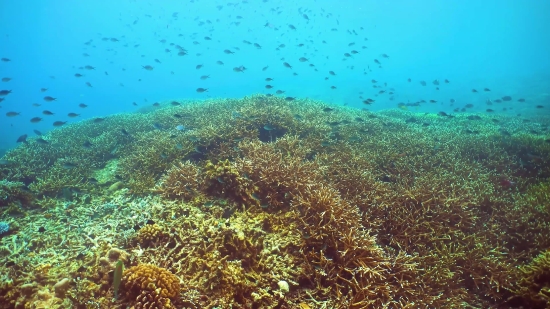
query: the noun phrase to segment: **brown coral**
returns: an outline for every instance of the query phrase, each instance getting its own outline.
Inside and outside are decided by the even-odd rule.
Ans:
[[[145,247],[150,246],[158,242],[166,236],[161,226],[157,224],[147,224],[139,230],[136,239],[141,245]]]
[[[149,264],[142,264],[132,267],[125,271],[124,277],[122,278],[123,290],[128,298],[135,299],[136,302],[132,308],[141,308],[145,309],[160,308],[176,308],[172,305],[172,301],[177,299],[180,289],[180,285],[179,278],[166,269]]]

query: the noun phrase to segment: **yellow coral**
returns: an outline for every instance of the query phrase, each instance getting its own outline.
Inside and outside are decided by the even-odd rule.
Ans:
[[[139,243],[145,246],[148,246],[153,243],[157,242],[163,238],[165,237],[165,233],[163,231],[162,227],[156,224],[149,224],[144,226],[144,227],[140,229],[136,238]]]
[[[125,271],[122,281],[125,293],[130,298],[135,298],[135,304],[131,308],[140,309],[167,308],[175,308],[170,301],[176,299],[179,294],[180,286],[179,278],[166,269],[149,264],[140,264],[140,265],[132,267]]]

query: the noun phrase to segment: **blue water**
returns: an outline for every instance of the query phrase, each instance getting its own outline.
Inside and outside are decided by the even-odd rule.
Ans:
[[[500,114],[530,116],[550,112],[550,2],[532,0],[434,1],[272,1],[91,1],[84,0],[20,1],[3,0],[0,4],[0,57],[12,60],[0,62],[0,78],[9,77],[10,81],[0,83],[0,90],[13,90],[0,104],[0,149],[14,147],[17,137],[23,134],[34,135],[33,129],[46,133],[55,121],[74,121],[121,112],[131,112],[159,101],[177,99],[236,98],[258,93],[274,93],[278,89],[286,91],[283,96],[307,98],[373,110],[396,108],[398,103],[437,100],[434,104],[426,103],[410,110],[422,112],[452,111],[469,103],[474,104],[473,112],[485,113],[488,107]],[[494,100],[506,95],[512,96],[512,101],[486,106],[487,99]],[[376,99],[374,104],[365,107],[360,97]],[[188,55],[178,56],[178,49],[172,43],[185,49]],[[53,103],[43,101],[45,95],[57,98]],[[234,72],[233,67],[246,66],[245,72]],[[55,112],[53,116],[42,116],[43,109]],[[18,117],[6,117],[9,111],[20,112]],[[243,40],[261,45],[261,49],[245,44]],[[29,123],[34,116],[44,120],[36,124]],[[66,117],[69,112],[81,114],[76,118]],[[360,52],[350,57],[343,56],[353,50]],[[373,78],[382,88],[373,89]],[[202,93],[195,92],[198,87],[209,89]],[[143,69],[147,64],[155,67],[150,71]],[[434,79],[440,82],[439,91],[433,83]],[[82,69],[87,65],[94,66],[95,70]],[[299,62],[300,57],[308,58],[308,62]],[[285,67],[282,62],[288,62],[293,69]],[[202,75],[209,75],[210,79],[200,80]],[[77,107],[81,103],[87,104],[87,108]],[[75,72],[85,75],[76,79]],[[274,89],[265,89],[266,84],[272,85]],[[381,61],[381,69],[373,60]],[[235,54],[223,53],[226,48]],[[516,102],[523,97],[527,102]]]

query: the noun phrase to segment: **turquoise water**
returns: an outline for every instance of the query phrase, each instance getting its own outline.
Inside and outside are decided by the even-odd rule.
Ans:
[[[412,111],[458,113],[453,110],[472,104],[468,111],[483,113],[489,108],[495,113],[528,116],[548,112],[550,97],[550,49],[548,12],[550,3],[539,1],[345,1],[240,1],[230,2],[198,1],[3,1],[0,5],[0,57],[11,60],[0,62],[1,90],[12,90],[0,104],[0,149],[13,148],[19,135],[34,136],[33,129],[44,133],[52,129],[54,121],[75,121],[122,112],[130,112],[162,100],[237,97],[260,93],[277,95],[276,90],[285,91],[281,96],[318,99],[330,103],[377,110],[397,108],[399,104],[435,100],[437,103],[421,103],[408,108]],[[512,101],[487,105],[487,100],[496,100],[504,96],[512,96]],[[369,98],[376,102],[365,106],[362,101]],[[46,95],[57,99],[51,102],[44,101]],[[40,122],[30,123],[33,117],[43,118]],[[21,113],[13,117],[6,116],[8,112]],[[48,116],[43,114],[44,109],[55,114]],[[197,88],[206,88],[206,92],[196,92]],[[78,117],[68,117],[68,113],[77,113]],[[184,48],[186,55],[177,56]],[[84,69],[88,64],[93,70]]]

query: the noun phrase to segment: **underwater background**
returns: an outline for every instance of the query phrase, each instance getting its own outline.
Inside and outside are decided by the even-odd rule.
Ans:
[[[0,308],[314,308],[550,308],[550,38],[549,3],[541,1],[244,1],[226,2],[204,1],[2,1],[0,14]]]

